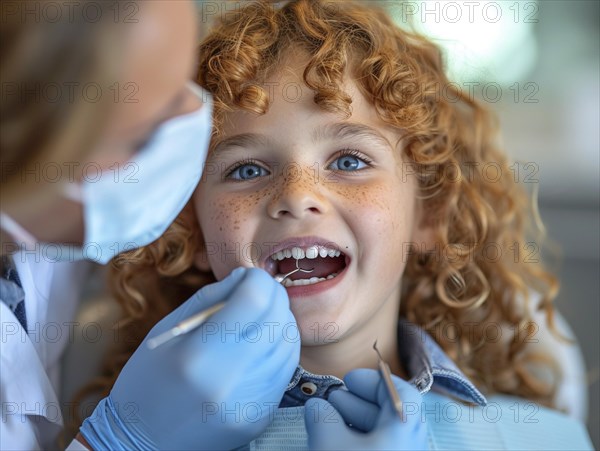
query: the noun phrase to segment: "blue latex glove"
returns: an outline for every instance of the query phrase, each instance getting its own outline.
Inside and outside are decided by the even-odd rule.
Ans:
[[[205,287],[155,326],[124,367],[110,394],[100,402],[90,418],[86,419],[79,431],[94,449],[230,449],[247,443],[263,432],[268,425],[299,362],[300,344],[295,320],[289,308],[289,300],[285,289],[263,270],[238,268],[222,281]],[[185,319],[224,299],[228,304],[199,328],[150,351],[146,344],[149,337],[155,337]]]
[[[331,393],[327,401],[318,398],[310,399],[305,405],[305,424],[307,429],[309,449],[314,450],[429,450],[426,423],[421,421],[421,415],[405,415],[405,420],[401,419],[393,408],[390,396],[378,371],[370,369],[355,369],[343,377],[348,390],[339,389]],[[420,393],[409,383],[399,378],[392,376],[399,395],[405,406],[412,403],[420,408],[422,400]],[[345,424],[352,424],[352,428]]]

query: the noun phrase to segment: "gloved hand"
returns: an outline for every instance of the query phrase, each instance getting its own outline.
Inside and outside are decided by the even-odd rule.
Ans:
[[[90,418],[86,419],[79,431],[94,449],[230,449],[251,441],[267,427],[299,362],[300,343],[295,320],[289,308],[289,300],[285,289],[263,270],[239,268],[222,281],[205,287],[155,326],[124,367],[110,394],[100,402]],[[211,317],[201,327],[152,350],[145,345],[149,338],[157,336],[183,320],[219,302],[226,301],[226,306]]]
[[[310,399],[305,405],[305,423],[308,435],[308,442],[310,450],[429,450],[427,435],[427,424],[421,421],[421,415],[406,415],[402,420],[393,408],[390,396],[378,371],[370,369],[357,369],[350,372],[343,378],[348,390],[340,389],[331,393],[327,401],[318,398]],[[421,407],[421,395],[415,388],[402,379],[392,376],[399,395],[405,406],[412,402]],[[352,429],[345,423],[352,424]]]

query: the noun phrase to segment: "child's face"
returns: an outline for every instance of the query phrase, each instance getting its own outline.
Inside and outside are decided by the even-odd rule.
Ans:
[[[193,197],[206,244],[206,254],[198,258],[197,265],[202,269],[210,269],[219,281],[239,266],[266,268],[273,274],[287,272],[296,267],[294,258],[275,263],[270,257],[279,249],[290,249],[296,245],[305,251],[314,244],[341,251],[341,256],[299,260],[300,268],[315,269],[313,274],[296,274],[291,278],[321,276],[326,280],[308,285],[287,287],[292,309],[301,331],[303,345],[318,344],[332,338],[341,339],[366,325],[383,311],[397,312],[401,279],[405,267],[407,246],[417,233],[416,181],[403,164],[400,149],[395,146],[400,135],[377,117],[376,112],[351,82],[343,88],[353,98],[352,115],[349,120],[325,111],[313,102],[314,93],[302,81],[303,64],[296,64],[281,71],[268,85],[273,101],[267,114],[260,116],[244,112],[228,114],[221,142],[209,158],[203,179]],[[327,275],[338,272],[337,277],[326,279]]]

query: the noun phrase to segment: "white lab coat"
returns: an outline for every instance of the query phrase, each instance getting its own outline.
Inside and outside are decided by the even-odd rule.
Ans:
[[[2,407],[2,418],[0,424],[0,449],[4,450],[56,448],[56,439],[64,424],[58,394],[60,384],[60,359],[67,345],[73,340],[74,318],[86,272],[90,269],[90,264],[84,262],[70,263],[64,262],[56,263],[34,254],[19,253],[12,256],[25,293],[25,305],[29,335],[23,329],[11,311],[4,303],[0,302],[1,339],[0,344],[0,395]]]

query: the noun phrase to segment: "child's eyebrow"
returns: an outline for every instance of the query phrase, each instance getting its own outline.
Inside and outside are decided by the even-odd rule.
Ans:
[[[217,156],[221,156],[228,151],[232,151],[235,146],[243,149],[248,148],[264,147],[268,146],[271,142],[265,135],[253,133],[244,133],[242,134],[238,134],[224,139],[218,142],[212,151],[213,155]]]
[[[375,129],[365,124],[345,122],[338,122],[340,123],[325,124],[316,128],[311,135],[311,141],[316,145],[319,141],[336,139],[338,140],[364,138],[377,142],[386,149],[393,149],[392,145],[388,139]],[[211,153],[215,158],[224,157],[225,154],[237,147],[242,149],[268,147],[273,144],[270,138],[263,134],[251,133],[242,133],[223,139],[216,144]]]
[[[331,139],[367,138],[367,139],[376,141],[383,146],[391,150],[393,147],[389,140],[376,129],[364,124],[347,122],[338,122],[340,123],[326,124],[315,129],[312,136],[312,141],[315,143],[320,140]]]

